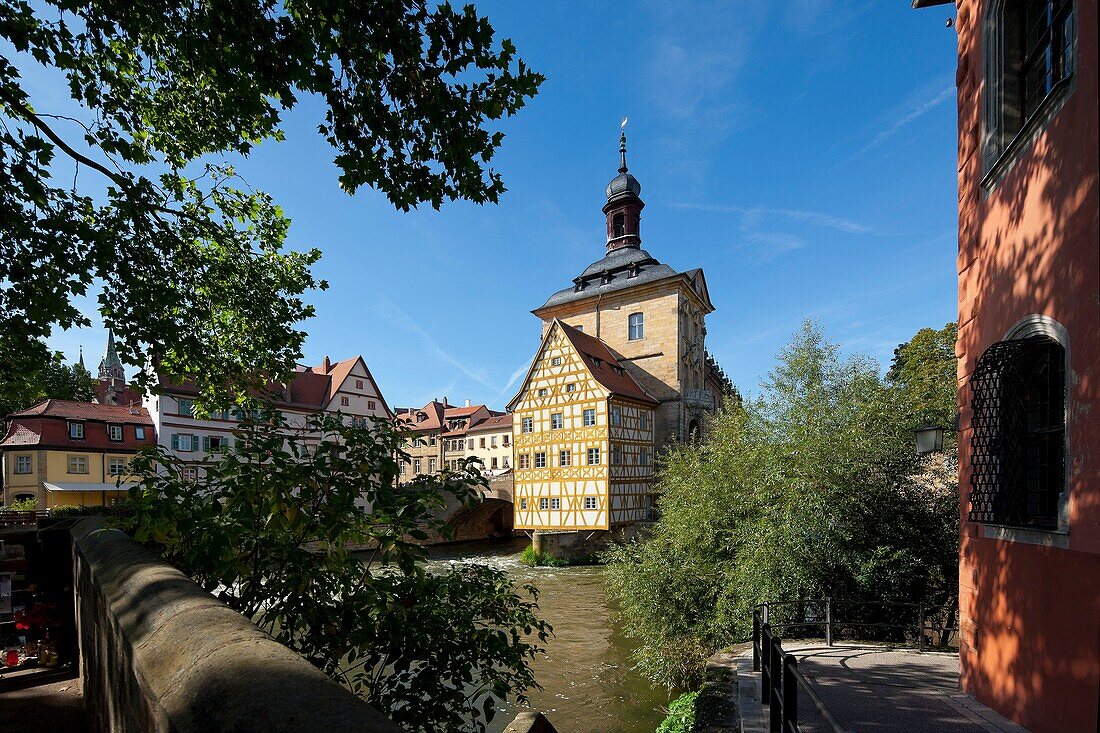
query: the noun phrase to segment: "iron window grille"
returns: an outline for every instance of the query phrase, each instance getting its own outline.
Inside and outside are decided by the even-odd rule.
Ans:
[[[1060,499],[1065,488],[1066,436],[1065,352],[1062,346],[1049,338],[1039,337],[999,342],[991,346],[981,357],[970,380],[972,393],[970,503],[968,518],[972,522],[1046,529],[1057,529]]]

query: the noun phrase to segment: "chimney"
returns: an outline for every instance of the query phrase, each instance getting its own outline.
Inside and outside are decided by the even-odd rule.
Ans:
[[[471,403],[470,399],[466,399],[464,403],[464,406],[467,408],[471,407]]]
[[[327,374],[330,370],[331,366],[331,363],[328,355],[326,354],[324,357],[322,364],[322,368],[323,372]]]

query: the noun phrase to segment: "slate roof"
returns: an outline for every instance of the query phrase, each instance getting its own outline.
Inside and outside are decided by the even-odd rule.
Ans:
[[[603,258],[589,265],[574,281],[574,286],[557,291],[537,310],[628,288],[681,274],[668,265],[661,263],[645,250],[634,247],[623,247],[611,251]],[[697,270],[691,270],[683,274],[690,276]]]

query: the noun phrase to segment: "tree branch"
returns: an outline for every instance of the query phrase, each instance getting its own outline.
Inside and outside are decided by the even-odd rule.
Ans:
[[[94,160],[78,152],[67,143],[33,111],[6,90],[0,87],[0,100],[4,101],[13,112],[27,121],[40,131],[71,158],[101,173],[119,185],[129,190],[132,188],[129,180]]]

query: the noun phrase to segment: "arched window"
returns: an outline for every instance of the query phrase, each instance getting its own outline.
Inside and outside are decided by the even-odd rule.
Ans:
[[[984,157],[987,169],[991,168],[1017,137],[1021,135],[1048,105],[1043,104],[1064,88],[1073,71],[1076,46],[1075,19],[1072,0],[1000,0],[991,5],[984,38],[986,83]]]
[[[1066,485],[1066,406],[1065,349],[1061,343],[1047,335],[1031,335],[1024,338],[1010,339],[993,344],[980,358],[970,381],[972,391],[971,484],[969,520],[973,522],[1042,529],[1059,529],[1060,509]]]
[[[613,216],[613,237],[620,237],[625,235],[625,214],[620,213]]]
[[[628,315],[628,340],[640,340],[644,338],[644,314],[639,312]]]

